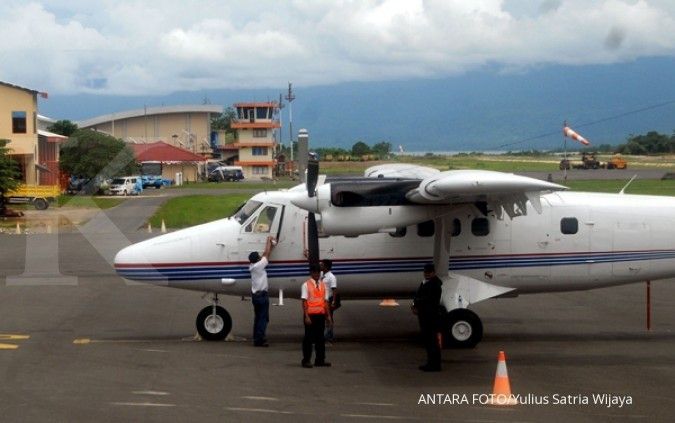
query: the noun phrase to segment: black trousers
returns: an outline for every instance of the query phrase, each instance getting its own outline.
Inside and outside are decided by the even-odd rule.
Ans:
[[[310,325],[305,324],[305,331],[302,344],[303,356],[303,362],[310,362],[312,354],[312,346],[314,345],[316,356],[315,363],[323,363],[325,360],[325,342],[324,338],[325,320],[325,315],[321,314],[311,314],[309,316],[311,321]]]
[[[432,319],[420,319],[421,336],[423,344],[427,353],[427,365],[431,367],[441,367],[441,351],[438,339],[438,333],[440,332],[436,321]]]

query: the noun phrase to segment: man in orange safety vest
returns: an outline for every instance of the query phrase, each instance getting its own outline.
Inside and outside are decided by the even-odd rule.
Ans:
[[[316,354],[314,366],[321,367],[329,367],[331,364],[325,361],[325,350],[324,329],[327,323],[332,324],[328,299],[329,293],[327,288],[320,277],[320,267],[313,265],[310,268],[311,277],[302,285],[301,292],[303,311],[305,332],[302,345],[303,355],[302,366],[306,368],[311,368],[312,345],[314,347]]]

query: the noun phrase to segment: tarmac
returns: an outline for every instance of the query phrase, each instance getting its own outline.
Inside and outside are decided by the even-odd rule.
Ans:
[[[406,300],[399,300],[400,307],[379,307],[377,301],[345,301],[335,317],[337,341],[326,349],[332,368],[300,368],[302,328],[300,302],[286,299],[284,306],[272,306],[268,333],[270,348],[253,348],[250,338],[253,316],[251,303],[234,297],[221,297],[221,305],[228,309],[234,321],[231,341],[206,342],[195,339],[194,317],[209,302],[199,293],[129,283],[116,276],[110,264],[119,247],[152,236],[139,229],[140,215],[150,214],[162,199],[154,197],[134,199],[101,214],[76,231],[57,234],[0,236],[0,420],[4,422],[87,421],[191,421],[211,419],[222,421],[389,421],[393,420],[490,422],[495,421],[674,421],[675,413],[675,280],[651,282],[652,328],[646,331],[645,283],[583,292],[534,295],[487,301],[472,307],[483,319],[485,339],[473,350],[443,350],[443,372],[426,374],[417,369],[426,356],[417,339],[418,326]],[[484,404],[484,394],[491,394],[499,351],[505,351],[512,392],[520,396],[521,404],[507,407]],[[596,396],[615,399],[616,404],[596,404]]]

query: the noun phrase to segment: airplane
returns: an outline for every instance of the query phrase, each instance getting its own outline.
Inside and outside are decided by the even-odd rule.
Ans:
[[[204,340],[223,340],[232,329],[232,318],[218,303],[218,295],[251,296],[247,257],[250,251],[262,251],[268,236],[273,236],[278,244],[269,257],[268,271],[270,294],[299,298],[301,285],[308,277],[308,265],[326,257],[333,260],[333,271],[339,278],[341,299],[412,298],[420,281],[424,263],[433,262],[443,283],[441,303],[445,310],[444,344],[449,347],[472,348],[483,339],[483,322],[469,306],[488,299],[529,294],[584,290],[675,277],[675,197],[574,192],[567,191],[565,186],[513,174],[481,170],[456,170],[444,171],[416,165],[389,164],[368,168],[363,177],[329,178],[319,174],[319,163],[310,159],[306,183],[288,189],[255,194],[230,217],[155,237],[127,247],[117,253],[114,266],[118,274],[126,279],[175,288],[201,291],[211,294],[211,304],[199,312],[196,322],[198,332]]]

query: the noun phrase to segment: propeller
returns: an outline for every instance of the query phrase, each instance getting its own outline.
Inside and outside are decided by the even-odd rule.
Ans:
[[[319,242],[318,229],[316,221],[315,213],[309,211],[308,216],[307,245],[308,249],[308,263],[310,267],[319,266],[320,257],[319,256]],[[316,190],[319,174],[319,162],[315,159],[310,159],[308,163],[307,170],[306,184],[308,197],[313,198],[316,194]]]

